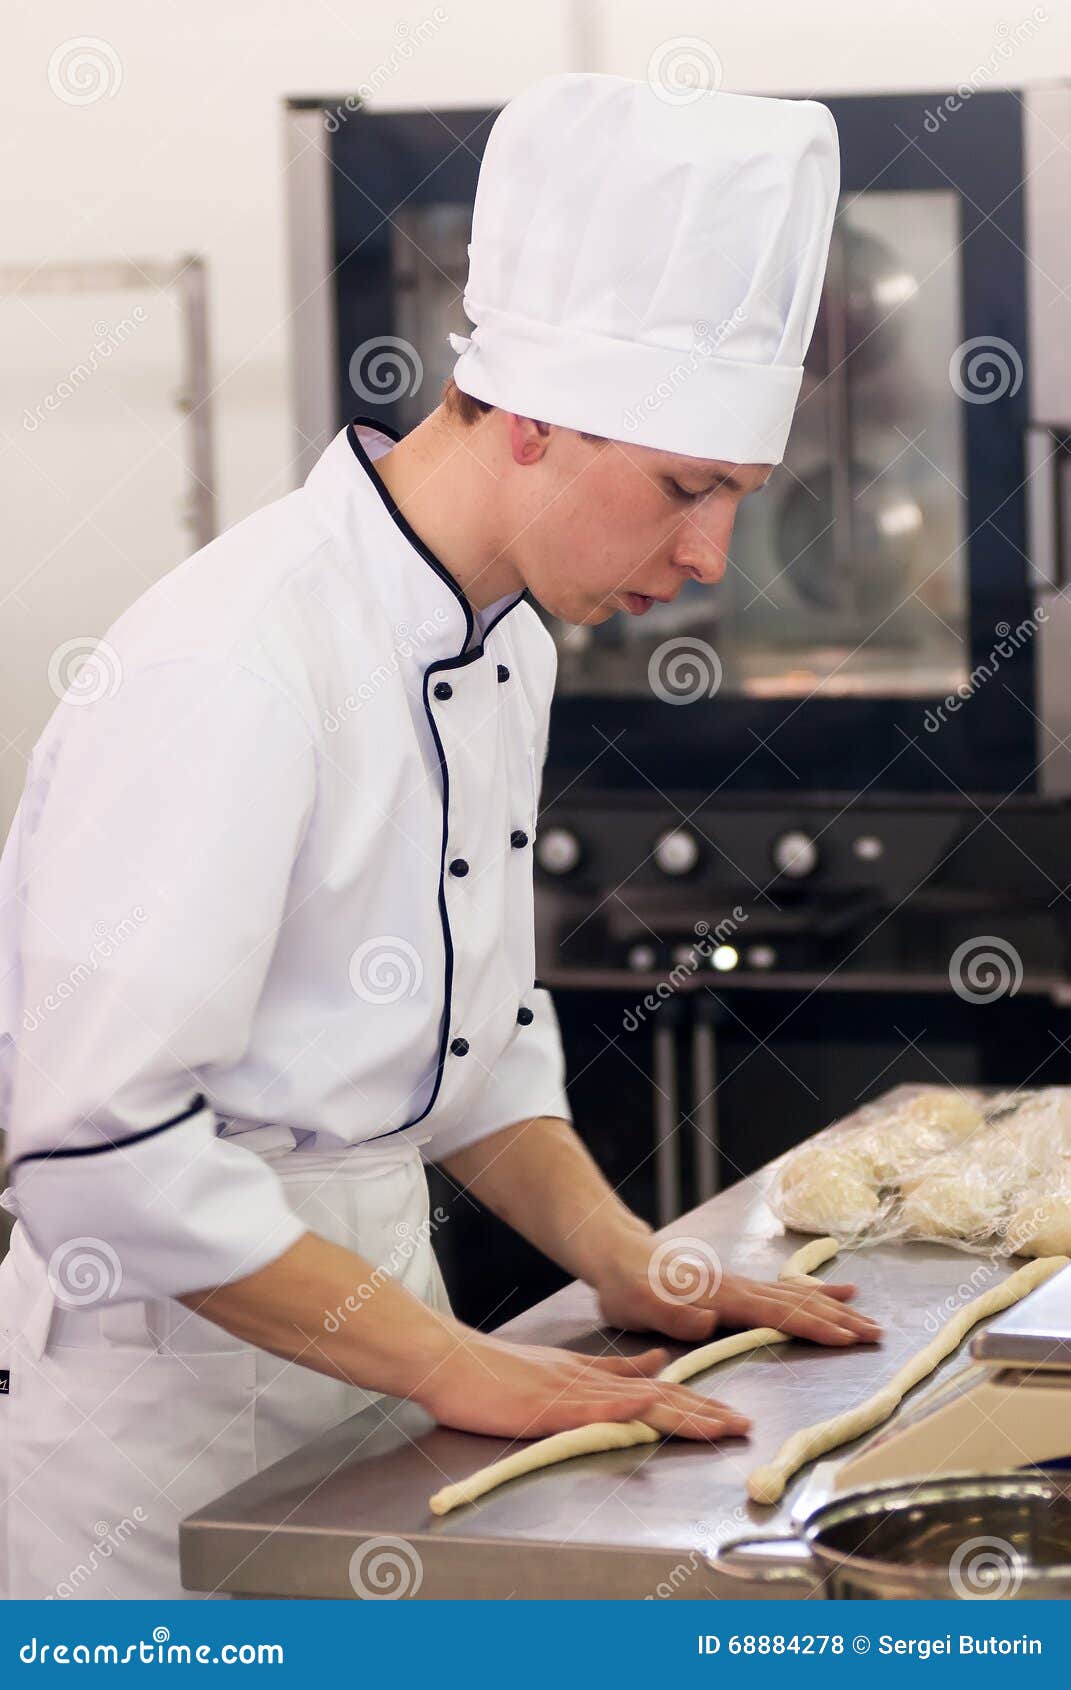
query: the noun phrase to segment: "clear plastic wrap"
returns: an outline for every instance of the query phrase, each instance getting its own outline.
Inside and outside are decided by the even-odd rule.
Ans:
[[[1071,1254],[1071,1088],[1055,1087],[987,1096],[978,1090],[904,1085],[880,1103],[872,1103],[787,1155],[776,1171],[769,1203],[786,1228],[860,1244],[926,1239],[989,1255]]]

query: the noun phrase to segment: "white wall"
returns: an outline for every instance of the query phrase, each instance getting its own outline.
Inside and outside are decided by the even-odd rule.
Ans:
[[[944,89],[996,67],[995,84],[1071,77],[1071,4],[1049,0],[1034,37],[1004,60],[1000,45],[1035,9],[1025,0],[937,0],[860,4],[860,0],[755,0],[750,8],[669,0],[608,0],[602,5],[543,0],[537,7],[487,0],[369,6],[334,0],[99,0],[91,9],[73,0],[18,0],[9,6],[0,66],[0,265],[126,257],[145,262],[201,252],[210,262],[221,522],[227,525],[292,485],[287,378],[287,314],[281,102],[291,94],[341,94],[375,78],[381,107],[495,104],[548,70],[580,66],[643,76],[653,56],[683,50],[718,58],[724,87],[737,91],[813,94],[900,87]],[[24,415],[58,385],[123,309],[117,300],[49,301],[36,294],[0,303],[0,345],[5,367],[0,474],[6,509],[0,575],[4,660],[0,697],[0,825],[5,826],[22,784],[25,758],[53,703],[47,661],[60,640],[97,635],[127,602],[190,549],[174,509],[182,484],[182,424],[170,405],[177,326],[170,301],[149,289],[142,299],[151,322],[31,433]],[[113,92],[84,104],[49,61],[64,43],[86,35],[105,45],[92,50]],[[412,33],[434,16],[443,19],[413,51]],[[667,47],[679,37],[695,38],[699,46]]]

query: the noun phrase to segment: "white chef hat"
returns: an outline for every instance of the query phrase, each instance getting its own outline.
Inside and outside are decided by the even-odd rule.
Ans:
[[[603,74],[567,73],[544,78],[505,106],[488,135],[475,201],[464,308],[474,328],[470,337],[452,335],[455,383],[466,393],[507,410],[558,425],[687,455],[738,462],[778,463],[783,456],[819,302],[839,187],[839,141],[831,112],[819,102],[700,91],[681,104],[656,85]]]

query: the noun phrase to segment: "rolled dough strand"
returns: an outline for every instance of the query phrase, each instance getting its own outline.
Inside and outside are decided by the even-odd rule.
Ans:
[[[1071,1261],[1071,1257],[1057,1256],[1037,1259],[965,1306],[947,1322],[938,1335],[897,1371],[879,1391],[851,1409],[790,1436],[773,1461],[757,1468],[749,1476],[747,1488],[752,1501],[771,1506],[780,1500],[789,1479],[802,1466],[881,1424],[892,1415],[908,1391],[933,1372],[939,1364],[954,1352],[968,1332],[979,1321],[1013,1305]]]
[[[594,1422],[540,1439],[432,1495],[428,1505],[436,1516],[475,1500],[517,1477],[580,1456],[660,1441],[662,1434],[638,1420],[621,1422]],[[757,1328],[714,1341],[668,1364],[656,1377],[660,1381],[678,1383],[724,1359],[770,1344],[787,1341],[791,1335],[772,1328]],[[786,1261],[779,1274],[780,1280],[810,1276],[809,1270],[829,1260],[840,1249],[837,1239],[823,1238],[810,1241]]]
[[[713,1341],[668,1364],[657,1376],[662,1381],[680,1383],[722,1361],[764,1346],[791,1341],[793,1334],[767,1327],[759,1327]],[[830,1260],[839,1250],[839,1242],[831,1236],[812,1240],[797,1251],[782,1267],[777,1277],[781,1281],[804,1280],[817,1286],[823,1282],[813,1276],[811,1270]]]
[[[429,1507],[434,1514],[443,1515],[460,1505],[474,1501],[490,1491],[524,1474],[580,1456],[659,1441],[661,1434],[641,1421],[595,1422],[546,1437],[474,1473],[464,1480],[443,1488],[430,1498]]]
[[[811,1278],[814,1269],[825,1264],[838,1253],[840,1246],[839,1241],[832,1237],[819,1237],[811,1240],[795,1252],[782,1267],[778,1276],[781,1281],[797,1277]],[[822,1283],[815,1279],[816,1284]]]

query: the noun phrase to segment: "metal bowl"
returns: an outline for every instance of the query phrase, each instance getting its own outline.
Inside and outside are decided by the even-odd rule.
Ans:
[[[889,1482],[844,1494],[818,1507],[792,1537],[743,1537],[725,1545],[711,1560],[715,1572],[765,1587],[765,1594],[866,1599],[1066,1599],[1071,1593],[1071,1475],[1038,1471]]]

